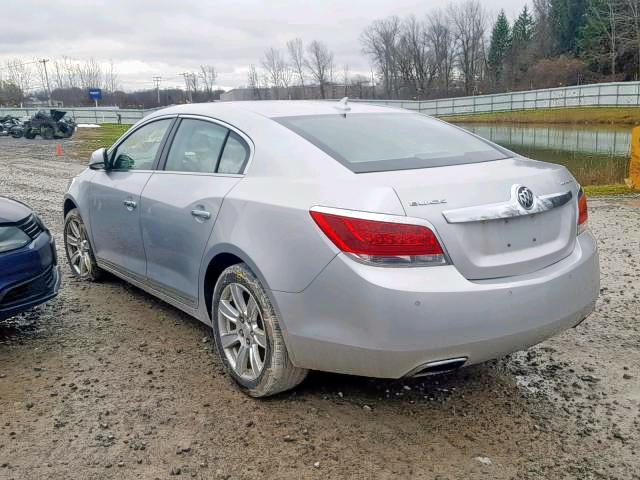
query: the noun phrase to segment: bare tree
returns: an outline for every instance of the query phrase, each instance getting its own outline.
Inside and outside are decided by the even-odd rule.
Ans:
[[[397,95],[397,59],[398,41],[400,34],[400,18],[393,16],[386,19],[374,21],[361,35],[361,42],[363,46],[363,52],[369,55],[382,78],[386,95],[390,98]]]
[[[25,94],[33,88],[35,79],[34,70],[31,63],[25,63],[22,59],[15,59],[7,60],[5,63],[5,67],[7,82],[16,86]]]
[[[276,99],[279,98],[279,88],[285,86],[285,76],[287,76],[286,80],[289,85],[290,83],[290,72],[288,72],[288,65],[278,49],[271,47],[265,51],[262,61],[262,65],[270,85],[274,90]]]
[[[472,94],[484,68],[485,36],[487,25],[487,13],[478,0],[465,0],[463,3],[450,4],[448,8],[448,18],[452,24],[456,43],[456,49],[458,65],[464,79],[465,93],[468,95]]]
[[[298,83],[302,89],[302,97],[306,98],[305,89],[305,74],[304,70],[305,66],[304,49],[303,43],[300,37],[287,41],[287,47],[290,63]]]
[[[436,10],[427,16],[425,36],[427,47],[433,57],[435,73],[439,86],[443,89],[448,94],[452,74],[455,57],[455,40],[449,23],[445,13],[441,10]]]
[[[75,62],[71,59],[63,55],[61,63],[61,70],[65,79],[64,82],[65,87],[60,88],[79,88],[79,77]]]
[[[406,65],[401,70],[405,85],[412,93],[417,92],[421,94],[427,90],[430,85],[435,74],[435,65],[433,52],[430,51],[427,39],[426,24],[418,20],[412,15],[405,20],[402,25],[399,46],[401,65]]]
[[[120,89],[119,84],[119,78],[113,61],[111,59],[104,72],[104,87],[107,92],[112,93]]]
[[[321,98],[326,98],[325,88],[328,81],[332,76],[334,63],[334,55],[323,42],[313,40],[307,50],[308,55],[305,61],[305,65],[312,77],[318,84],[320,88]]]
[[[188,88],[191,92],[196,93],[199,91],[199,87],[198,76],[197,74],[192,72],[193,73],[189,73],[186,77],[186,79],[188,86]]]
[[[533,0],[533,9],[535,21],[534,28],[534,33],[535,49],[541,56],[545,57],[551,54],[553,47],[553,38],[551,14],[551,0]]]
[[[625,47],[635,51],[637,58],[637,79],[640,80],[640,1],[636,0],[624,0],[624,5],[625,9],[621,17],[623,23],[624,33],[622,39]]]
[[[213,100],[213,92],[215,88],[215,82],[217,77],[217,73],[215,67],[210,64],[206,64],[200,66],[201,71],[200,76],[202,80],[203,86],[204,91],[208,100]]]
[[[84,91],[92,88],[96,88],[102,85],[102,70],[98,62],[93,58],[91,58],[84,62],[80,62],[76,64],[76,69],[79,81],[79,85]]]
[[[248,86],[252,91],[253,98],[259,100],[261,99],[260,84],[259,75],[254,64],[250,65],[248,74],[247,78]]]
[[[295,76],[293,67],[285,62],[282,72],[281,76],[281,80],[282,86],[286,89],[287,97],[290,101],[292,99],[291,90],[292,85],[294,76]]]
[[[344,63],[342,75],[342,79],[344,87],[344,97],[348,97],[349,74],[349,65]]]

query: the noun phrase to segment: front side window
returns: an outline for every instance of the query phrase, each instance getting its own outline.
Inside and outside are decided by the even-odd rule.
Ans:
[[[226,141],[229,130],[219,125],[209,122],[191,119],[183,119],[174,139],[166,161],[165,170],[170,171],[187,172],[214,173],[221,153]]]
[[[121,170],[151,170],[159,148],[170,124],[173,119],[165,119],[152,122],[141,127],[126,138],[117,148],[112,161],[112,169]]]
[[[273,120],[295,132],[356,173],[425,168],[487,161],[508,158],[508,154],[488,143],[460,129],[423,115],[412,113],[350,113],[338,114],[280,117]]]

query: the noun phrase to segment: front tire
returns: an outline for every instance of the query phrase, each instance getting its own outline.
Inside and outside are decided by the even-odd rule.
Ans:
[[[91,281],[98,281],[103,277],[104,271],[98,267],[88,235],[87,231],[79,212],[77,209],[71,209],[65,217],[64,228],[64,240],[66,256],[71,270],[74,276],[82,280]]]
[[[227,372],[243,392],[253,397],[267,397],[293,388],[304,380],[309,370],[294,367],[290,359],[284,342],[279,319],[263,287],[258,279],[243,262],[227,268],[220,276],[214,289],[212,303],[212,319],[213,333],[218,353]]]

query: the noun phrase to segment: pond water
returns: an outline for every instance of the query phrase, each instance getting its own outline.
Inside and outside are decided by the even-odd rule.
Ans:
[[[628,164],[630,156],[631,127],[587,126],[571,126],[515,125],[472,123],[465,123],[460,126],[526,157],[564,165],[568,168],[581,184],[586,185],[623,183],[628,173]]]

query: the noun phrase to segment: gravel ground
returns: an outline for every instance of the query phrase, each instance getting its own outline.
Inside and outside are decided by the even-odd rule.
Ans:
[[[395,478],[440,479],[469,478],[524,479],[640,479],[640,197],[592,200],[590,223],[599,240],[602,266],[602,294],[595,313],[584,324],[525,352],[501,360],[425,380],[391,381],[315,373],[296,391],[264,401],[251,400],[232,387],[213,351],[208,329],[186,315],[113,277],[99,284],[84,284],[73,279],[65,263],[62,293],[53,301],[0,327],[0,479],[207,478]],[[29,203],[53,230],[61,249],[61,200],[68,181],[84,167],[73,155],[55,158],[55,142],[0,139],[0,193]],[[81,140],[61,142],[64,150],[72,152]]]

